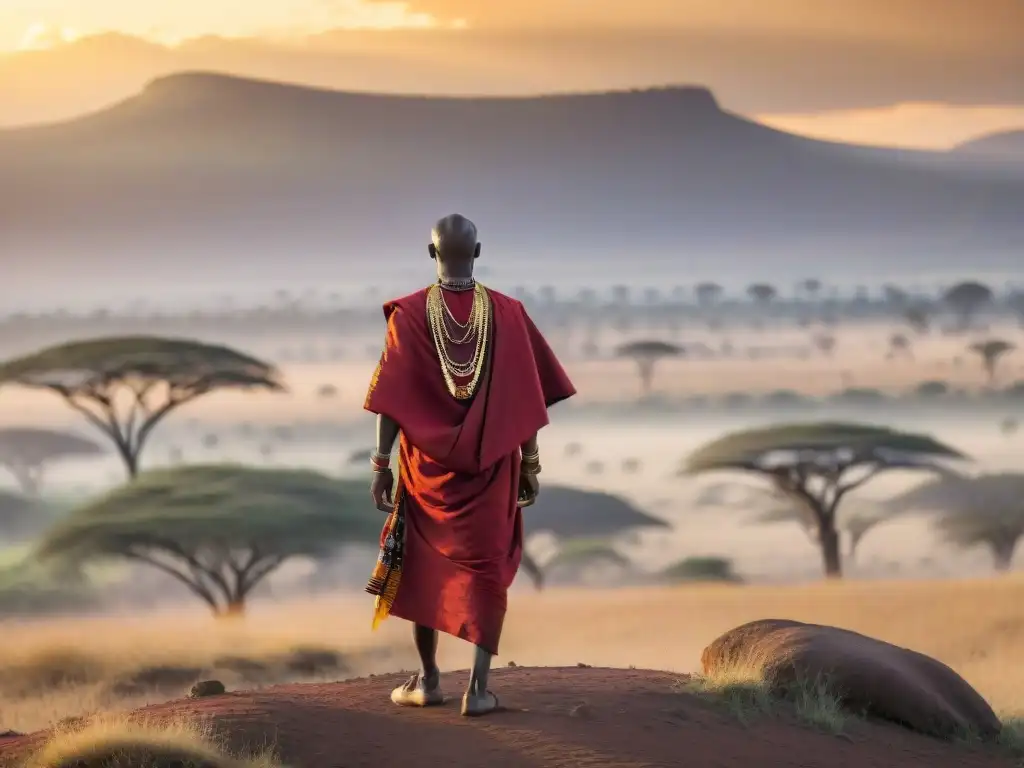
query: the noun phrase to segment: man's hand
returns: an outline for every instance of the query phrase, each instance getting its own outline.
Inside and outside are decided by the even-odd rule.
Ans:
[[[519,485],[519,498],[520,506],[527,506],[531,505],[535,502],[540,490],[540,486],[538,476],[534,474],[521,473]]]
[[[376,507],[380,511],[390,513],[393,509],[393,493],[394,479],[392,471],[389,469],[374,470],[370,490],[371,496]]]

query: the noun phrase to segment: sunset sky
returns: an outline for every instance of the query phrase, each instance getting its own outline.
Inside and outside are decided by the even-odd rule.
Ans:
[[[0,5],[0,48],[11,50],[41,44],[44,31],[64,32],[68,37],[111,31],[117,31],[165,42],[207,35],[239,36],[305,34],[339,27],[376,28],[429,27],[438,23],[430,13],[411,9],[407,3],[366,0],[288,0],[284,2],[260,2],[256,0],[176,0],[172,3],[149,3],[136,0],[4,0]]]
[[[564,27],[577,26],[740,29],[904,41],[908,45],[974,47],[1011,40],[1015,36],[1014,23],[1024,20],[1024,10],[1019,0],[858,0],[847,2],[812,0],[594,0],[414,0],[188,0],[154,4],[136,0],[4,0],[0,5],[0,47],[10,50],[27,43],[44,27],[81,35],[113,30],[166,41],[206,35],[294,34],[340,27],[402,28],[466,23],[475,27]]]
[[[610,87],[694,82],[710,86],[730,106],[783,128],[844,140],[942,147],[980,133],[1024,124],[1024,0],[599,0],[177,0],[161,3],[132,0],[0,0],[0,87],[8,104],[0,105],[0,125],[66,117],[54,99],[67,98],[67,111],[91,108],[121,98],[151,78],[175,67],[208,67],[243,74],[346,88],[352,87],[352,67],[340,63],[336,79],[311,53],[324,54],[323,44],[305,38],[337,29],[422,30],[425,36],[456,28],[472,35],[532,35],[536,39],[494,52],[486,62],[479,55],[414,44],[424,61],[424,92],[444,91],[446,71],[455,90],[562,90],[583,84]],[[171,49],[160,61],[126,59],[124,51],[69,55],[77,40],[112,31]],[[287,62],[278,51],[216,52],[208,44],[201,58],[174,55],[179,45],[198,38],[237,38],[292,46]],[[402,43],[376,46],[377,71],[366,87],[403,89],[409,79],[383,74],[383,67],[411,54]],[[352,54],[355,37],[349,36],[331,55]],[[571,45],[536,40],[553,33],[570,36]],[[655,46],[646,44],[643,35],[658,35]]]

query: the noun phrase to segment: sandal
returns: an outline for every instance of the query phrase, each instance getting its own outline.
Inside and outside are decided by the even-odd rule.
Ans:
[[[428,689],[421,675],[415,674],[404,684],[394,689],[391,694],[391,701],[399,706],[416,707],[424,707],[442,705],[445,700],[439,684],[432,688]]]
[[[497,696],[491,691],[487,690],[483,696],[472,696],[468,693],[463,696],[461,714],[467,717],[478,717],[492,713],[500,709],[500,703]]]

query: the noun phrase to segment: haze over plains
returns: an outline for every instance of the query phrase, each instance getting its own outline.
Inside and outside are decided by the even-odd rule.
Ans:
[[[0,132],[0,181],[20,190],[0,211],[6,279],[0,294],[16,308],[125,302],[159,289],[153,301],[230,293],[247,302],[287,284],[297,291],[323,284],[359,294],[362,280],[390,292],[428,268],[422,241],[432,219],[453,209],[478,219],[497,285],[537,280],[569,286],[588,259],[600,260],[607,283],[619,281],[615,263],[628,249],[634,281],[797,279],[813,272],[844,284],[911,278],[927,284],[960,278],[965,269],[1001,282],[1019,273],[1024,172],[952,167],[944,151],[982,134],[1024,126],[1024,11],[1016,1],[877,0],[839,5],[800,0],[664,1],[485,3],[467,1],[250,3],[188,0],[164,7],[115,1],[19,0],[0,7],[0,123],[21,128]],[[308,87],[366,93],[485,96],[619,91],[654,87],[669,89],[564,100],[445,102],[395,99],[372,109],[352,93],[311,92]],[[934,154],[868,152],[785,137],[770,128],[833,142],[931,150]],[[563,127],[578,126],[577,142]]]

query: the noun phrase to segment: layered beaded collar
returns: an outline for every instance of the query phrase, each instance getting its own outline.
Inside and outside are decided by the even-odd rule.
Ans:
[[[471,277],[467,278],[459,278],[443,279],[439,278],[437,282],[442,288],[449,291],[458,292],[473,290],[476,286],[476,282],[474,278]]]

